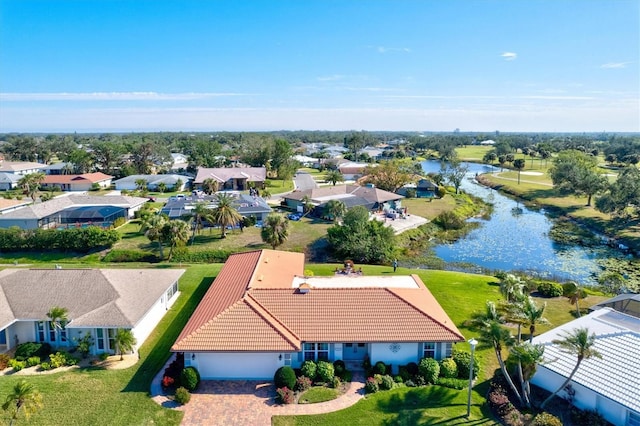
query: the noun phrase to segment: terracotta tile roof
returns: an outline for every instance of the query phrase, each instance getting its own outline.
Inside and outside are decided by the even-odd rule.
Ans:
[[[328,342],[391,342],[460,341],[464,338],[417,275],[411,277],[420,285],[416,288],[362,287],[358,288],[312,288],[304,295],[291,285],[295,276],[303,274],[304,258],[303,254],[268,250],[233,254],[225,264],[173,346],[171,351],[299,351],[303,341]]]
[[[111,179],[114,177],[100,172],[95,173],[76,174],[62,175],[46,175],[42,183],[45,184],[66,184],[79,181],[86,180],[92,183],[95,183]]]

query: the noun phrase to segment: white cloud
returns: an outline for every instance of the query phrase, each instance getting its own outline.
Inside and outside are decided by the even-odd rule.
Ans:
[[[615,69],[626,68],[626,65],[633,63],[631,62],[613,62],[609,63],[601,64],[600,68],[607,69]]]
[[[410,53],[411,49],[406,47],[402,47],[400,48],[394,47],[376,46],[375,49],[380,53],[396,52],[405,53]]]
[[[243,96],[255,95],[257,94],[239,93],[168,93],[146,92],[95,92],[77,93],[60,92],[56,93],[0,93],[0,100],[5,101],[169,101],[192,100],[213,98],[220,97]]]
[[[507,61],[511,61],[516,59],[517,57],[517,53],[511,52],[505,52],[500,55],[500,56],[504,58]]]

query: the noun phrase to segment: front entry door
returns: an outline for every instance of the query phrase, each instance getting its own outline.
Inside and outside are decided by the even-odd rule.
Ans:
[[[367,347],[366,343],[345,343],[343,349],[343,356],[345,360],[364,360],[367,354]]]

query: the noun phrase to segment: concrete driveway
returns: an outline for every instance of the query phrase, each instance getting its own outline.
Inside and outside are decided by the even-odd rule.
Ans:
[[[297,171],[294,177],[295,188],[298,190],[305,190],[317,188],[318,186],[312,176],[308,173],[304,171]]]

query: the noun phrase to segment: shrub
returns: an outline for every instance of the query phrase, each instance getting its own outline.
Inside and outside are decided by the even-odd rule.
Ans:
[[[445,211],[436,216],[433,221],[434,223],[444,230],[457,230],[462,229],[465,225],[465,220],[459,215],[452,211]]]
[[[399,366],[398,376],[402,378],[403,382],[407,382],[406,381],[411,379],[412,377],[408,370],[406,366]]]
[[[351,382],[353,377],[353,373],[351,371],[347,370],[346,369],[340,377],[343,382]]]
[[[296,381],[296,385],[295,389],[300,392],[302,392],[308,390],[312,385],[312,380],[309,378],[303,375],[303,376],[298,377]]]
[[[437,381],[438,385],[449,388],[459,390],[466,389],[469,383],[467,379],[455,378],[451,378],[439,377]]]
[[[468,379],[470,371],[471,353],[460,351],[455,351],[452,356],[457,366],[459,378]],[[476,356],[474,356],[474,373],[473,377],[477,379],[480,369],[480,365]]]
[[[404,381],[403,377],[399,375],[396,375],[394,378],[395,383],[403,383]]]
[[[334,376],[335,376],[333,364],[329,362],[325,361],[319,361],[317,365],[317,377],[316,375],[317,380],[323,382],[328,383],[332,383]]]
[[[339,388],[341,384],[341,380],[338,376],[334,376],[332,385],[335,389]]]
[[[561,420],[557,417],[547,412],[543,412],[536,415],[531,424],[531,426],[562,426],[563,424]]]
[[[154,254],[150,252],[137,250],[111,249],[104,257],[101,261],[108,262],[120,263],[127,262],[140,262],[151,263],[158,262],[160,259]]]
[[[317,370],[317,366],[315,362],[310,360],[306,360],[308,361],[304,361],[300,369],[302,375],[307,377],[312,380],[316,379]]]
[[[362,366],[365,371],[369,371],[371,369],[371,365],[370,358],[367,356],[366,355],[363,361]]]
[[[29,357],[26,362],[27,367],[31,367],[36,366],[40,364],[41,360],[39,356],[31,356],[33,357]]]
[[[40,365],[40,369],[43,371],[48,371],[52,369],[51,364],[48,362],[42,362]]]
[[[542,282],[537,285],[537,289],[540,294],[545,297],[558,297],[563,295],[563,288],[561,284],[552,282]]]
[[[294,370],[289,366],[284,366],[279,368],[276,372],[274,376],[274,381],[276,388],[282,388],[293,389],[296,384],[296,378]]]
[[[276,388],[277,397],[277,401],[280,403],[285,404],[291,404],[295,402],[295,395],[293,391],[287,387]]]
[[[186,404],[190,401],[191,395],[189,391],[185,388],[184,387],[180,387],[176,390],[175,397],[176,398],[174,398],[176,402],[182,405]]]
[[[104,352],[100,354],[99,353],[98,357],[100,361],[104,361],[109,357],[109,353]]]
[[[346,366],[343,360],[337,360],[333,362],[334,367],[334,371],[336,375],[342,377],[343,374],[346,370]]]
[[[498,389],[494,389],[489,392],[488,398],[489,404],[496,413],[501,416],[504,416],[514,409],[507,396]]]
[[[411,380],[407,380],[404,382],[405,386],[410,387],[416,387],[416,384]]]
[[[440,375],[445,378],[454,378],[458,377],[458,368],[456,362],[451,358],[445,358],[440,361]]]
[[[180,377],[180,382],[181,386],[185,388],[189,391],[193,391],[197,389],[200,383],[200,377],[199,373],[196,368],[192,367],[187,367],[182,370]]]
[[[26,367],[26,362],[24,361],[20,361],[16,359],[12,359],[10,360],[9,361],[9,365],[13,370],[17,372],[21,370]]]
[[[418,374],[419,370],[418,366],[415,362],[411,362],[405,366],[408,373],[412,376],[416,376]]]
[[[376,374],[384,375],[387,374],[387,367],[385,363],[381,361],[377,361],[373,368],[373,373]]]
[[[15,357],[21,359],[26,359],[33,356],[39,356],[42,358],[46,358],[52,351],[51,345],[48,343],[27,342],[22,344],[21,344],[16,348]]]
[[[378,383],[376,379],[372,377],[369,377],[366,382],[364,387],[365,393],[375,393],[379,391],[379,387]]]
[[[380,389],[385,390],[389,390],[393,389],[395,383],[392,377],[388,375],[383,375],[380,379],[380,383],[379,385]]]
[[[75,365],[78,363],[78,360],[69,354],[65,352],[57,352],[54,354],[50,355],[50,363],[52,368],[59,368],[59,367]]]
[[[571,418],[574,424],[580,425],[599,426],[608,426],[609,424],[598,412],[589,410],[581,410],[573,406],[571,413]]]
[[[78,339],[77,339],[77,344],[76,348],[81,354],[83,358],[86,358],[90,352],[91,347],[94,342],[93,338],[88,331],[85,335]]]
[[[435,384],[439,375],[440,371],[440,365],[435,359],[431,358],[423,358],[419,364],[419,373],[425,380],[429,384]]]
[[[168,376],[163,376],[161,383],[161,384],[163,388],[168,388],[174,385],[175,381],[172,377]]]
[[[117,228],[125,224],[126,223],[126,219],[123,217],[119,217],[114,220],[113,225],[114,228]]]
[[[7,368],[9,364],[10,357],[6,354],[0,354],[0,371],[1,371]]]

